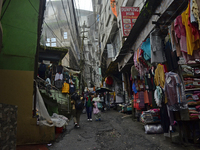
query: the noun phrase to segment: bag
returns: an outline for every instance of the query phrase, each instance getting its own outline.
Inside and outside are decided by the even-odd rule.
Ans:
[[[62,89],[62,93],[69,93],[69,84],[68,83],[64,83]]]
[[[75,102],[75,106],[76,110],[82,110],[84,106],[83,102],[80,98],[80,96]]]

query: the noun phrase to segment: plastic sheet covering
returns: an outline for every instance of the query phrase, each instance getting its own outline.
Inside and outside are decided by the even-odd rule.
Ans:
[[[144,126],[145,130],[145,133],[148,134],[156,134],[163,133],[163,129],[161,125],[160,124],[158,125],[146,125]]]
[[[51,117],[50,117],[46,108],[42,97],[39,91],[39,89],[40,88],[36,87],[37,91],[36,100],[36,108],[38,111],[38,115],[39,113],[40,119],[41,119],[51,122]]]
[[[69,125],[68,124],[67,122],[70,121],[65,116],[56,114],[55,112],[52,116],[51,118],[50,115],[49,115],[44,103],[43,99],[39,91],[39,88],[37,87],[36,105],[36,108],[38,111],[39,118],[38,125],[45,125],[50,127],[54,126],[59,127],[61,127],[65,125]],[[51,123],[51,124],[49,123],[50,121]]]

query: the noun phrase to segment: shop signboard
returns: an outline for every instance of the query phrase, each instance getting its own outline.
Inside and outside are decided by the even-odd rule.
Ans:
[[[136,21],[138,16],[139,16],[140,11],[139,7],[121,7],[121,20],[123,21],[121,21],[123,32],[123,37],[127,37],[129,34]]]

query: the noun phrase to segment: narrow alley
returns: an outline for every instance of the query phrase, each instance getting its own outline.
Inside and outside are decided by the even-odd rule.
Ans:
[[[102,113],[102,121],[96,121],[88,122],[86,118],[86,114],[82,114],[81,117],[80,129],[75,129],[73,125],[73,121],[71,121],[67,127],[67,132],[65,136],[57,141],[53,145],[49,147],[49,150],[196,150],[199,148],[190,146],[191,147],[186,147],[182,145],[170,142],[169,140],[166,140],[163,134],[145,134],[144,130],[140,122],[134,121],[132,120],[131,115],[127,115],[116,111],[113,110]]]

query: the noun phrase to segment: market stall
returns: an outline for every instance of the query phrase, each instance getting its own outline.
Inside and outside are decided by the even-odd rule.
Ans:
[[[131,76],[130,81],[132,85],[133,97],[133,107],[135,111],[134,114],[138,119],[144,123],[146,133],[166,133],[163,135],[171,137],[171,135],[177,129],[179,129],[179,135],[181,140],[191,141],[195,143],[199,142],[200,132],[199,120],[200,112],[200,38],[199,25],[200,27],[199,17],[197,12],[200,12],[200,6],[197,1],[188,1],[188,6],[181,14],[176,16],[174,21],[168,26],[157,23],[156,27],[151,32],[135,51],[133,59],[134,63],[131,69]]]

